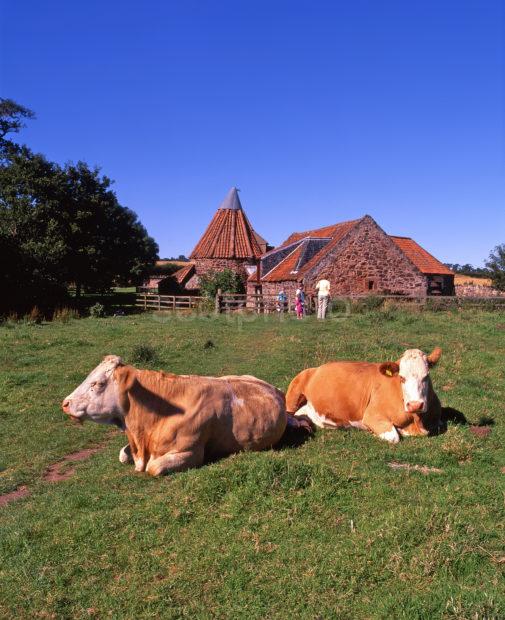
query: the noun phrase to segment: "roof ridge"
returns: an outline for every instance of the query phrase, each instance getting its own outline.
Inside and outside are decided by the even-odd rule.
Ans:
[[[330,224],[313,229],[311,229],[303,231],[298,231],[292,232],[290,236],[295,235],[299,235],[311,233],[327,228],[332,228],[334,227],[359,221],[359,220],[363,218],[355,218],[357,219],[346,220],[341,222],[333,223],[335,224]]]

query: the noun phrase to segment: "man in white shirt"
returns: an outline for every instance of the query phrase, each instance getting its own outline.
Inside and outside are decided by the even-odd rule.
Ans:
[[[328,305],[330,288],[330,282],[324,278],[317,282],[315,289],[318,291],[318,306],[317,319],[325,319]]]

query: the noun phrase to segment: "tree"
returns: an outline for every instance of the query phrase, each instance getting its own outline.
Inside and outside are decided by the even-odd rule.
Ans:
[[[505,291],[505,244],[502,244],[495,247],[493,252],[491,252],[488,261],[486,262],[486,266],[489,270],[492,281],[494,287],[501,291]]]
[[[200,285],[200,289],[203,295],[210,298],[214,298],[219,288],[224,293],[244,293],[244,286],[240,276],[230,269],[225,269],[221,272],[211,271],[199,277]]]
[[[114,192],[110,189],[111,181],[106,177],[101,177],[98,169],[91,169],[81,162],[63,168],[21,146],[7,164],[0,167],[0,250],[5,256],[0,278],[0,286],[9,288],[11,307],[26,308],[32,305],[53,305],[64,298],[67,287],[75,283],[78,295],[82,290],[103,291],[114,285],[137,284],[145,277],[157,258],[158,247],[132,211],[120,205]]]
[[[158,246],[139,221],[135,213],[121,205],[111,188],[112,182],[105,176],[101,176],[99,168],[91,168],[83,162],[62,167],[31,151],[6,139],[8,133],[17,133],[24,125],[24,120],[35,117],[32,111],[10,99],[0,99],[0,258],[2,262],[0,273],[0,286],[9,292],[9,298],[3,297],[4,312],[7,304],[17,308],[26,308],[31,304],[52,305],[63,298],[69,285],[75,283],[78,296],[82,290],[103,291],[114,285],[137,284],[146,276],[157,258]]]
[[[6,163],[13,153],[19,152],[20,147],[11,141],[6,139],[5,136],[10,133],[18,133],[25,125],[24,120],[35,118],[34,112],[10,99],[4,98],[0,98],[0,163]]]
[[[26,147],[20,147],[12,156],[9,164],[0,166],[0,252],[3,258],[0,273],[0,288],[9,295],[2,295],[3,310],[16,309],[26,309],[33,305],[52,305],[65,294],[67,244],[63,214],[60,207],[65,188],[64,176],[58,166],[48,161],[41,155],[32,154]]]
[[[105,176],[101,177],[98,167],[91,169],[83,161],[73,165],[67,165],[64,170],[68,184],[66,209],[68,218],[69,250],[68,262],[69,280],[75,282],[78,296],[83,287],[87,290],[102,291],[114,285],[139,284],[151,270],[157,258],[158,246],[139,221],[134,212],[120,205],[114,192],[110,189],[111,181]]]
[[[10,99],[4,98],[0,98],[0,139],[3,140],[8,133],[15,133],[19,132],[21,128],[25,127],[24,120],[35,118],[34,112]]]

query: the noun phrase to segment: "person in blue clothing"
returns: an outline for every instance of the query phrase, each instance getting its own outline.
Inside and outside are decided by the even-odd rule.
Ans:
[[[277,298],[277,312],[281,313],[285,312],[286,308],[287,297],[286,294],[282,288],[278,293]]]

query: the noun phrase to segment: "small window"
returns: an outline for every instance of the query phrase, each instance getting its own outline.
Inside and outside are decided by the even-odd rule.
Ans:
[[[365,289],[368,293],[369,292],[377,290],[377,282],[376,278],[366,278],[365,281]]]

